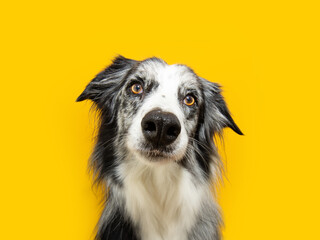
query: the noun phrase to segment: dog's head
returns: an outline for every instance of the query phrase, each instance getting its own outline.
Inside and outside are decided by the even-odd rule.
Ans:
[[[243,134],[233,120],[222,96],[219,85],[208,81],[198,76],[188,67],[184,65],[169,65],[159,58],[152,58],[141,61],[137,61],[118,56],[112,64],[94,78],[88,85],[82,94],[78,97],[77,101],[89,99],[93,101],[101,112],[102,120],[99,136],[105,143],[101,142],[100,144],[118,144],[113,137],[120,136],[122,145],[131,153],[148,162],[171,161],[180,161],[186,154],[188,149],[193,143],[198,144],[200,149],[205,151],[213,146],[213,137],[215,133],[220,133],[224,127],[229,127],[237,133]]]

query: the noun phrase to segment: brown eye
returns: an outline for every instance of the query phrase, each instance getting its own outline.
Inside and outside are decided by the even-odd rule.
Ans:
[[[191,95],[187,95],[184,100],[184,103],[188,106],[192,106],[195,102],[194,96],[193,98]]]
[[[139,94],[143,93],[143,88],[141,84],[135,83],[137,84],[133,84],[131,88],[131,91],[135,94]]]

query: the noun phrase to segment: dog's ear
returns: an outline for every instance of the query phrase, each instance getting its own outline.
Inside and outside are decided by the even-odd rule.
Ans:
[[[125,78],[129,72],[137,62],[137,61],[126,58],[122,56],[118,56],[118,57],[114,59],[111,65],[101,72],[87,85],[85,89],[77,99],[77,102],[89,99],[96,103],[99,108],[106,104],[111,104],[107,101],[114,99],[111,97],[115,96],[121,86],[122,82]]]
[[[211,137],[216,133],[220,133],[224,127],[228,127],[238,134],[243,136],[243,134],[233,119],[221,93],[220,87],[217,83],[213,83],[206,80],[200,77],[200,80],[203,90],[204,103],[202,111],[202,118],[203,122],[206,126],[206,136]]]

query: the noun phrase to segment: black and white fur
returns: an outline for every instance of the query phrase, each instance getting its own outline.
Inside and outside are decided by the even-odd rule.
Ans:
[[[187,66],[178,64],[170,65],[158,58],[150,58],[143,61],[137,61],[118,56],[112,64],[94,78],[88,85],[77,101],[89,99],[94,102],[100,114],[101,123],[95,148],[92,157],[91,164],[98,182],[103,184],[108,188],[106,204],[98,225],[96,239],[103,240],[124,239],[137,240],[216,240],[221,239],[220,227],[222,223],[218,207],[210,190],[211,184],[220,174],[221,164],[213,139],[214,135],[219,135],[224,127],[229,127],[237,133],[243,135],[233,120],[222,96],[219,85],[208,81],[198,76]],[[148,113],[153,112],[170,114],[180,126],[180,131],[173,142],[165,146],[150,144],[144,133],[142,122]],[[136,83],[143,87],[143,94],[134,94],[131,90],[131,86]],[[195,103],[191,106],[184,105],[184,99],[189,94],[195,99]]]

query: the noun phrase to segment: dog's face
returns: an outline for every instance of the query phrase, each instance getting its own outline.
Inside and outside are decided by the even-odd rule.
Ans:
[[[195,142],[202,142],[203,146],[210,147],[214,133],[218,133],[225,127],[231,127],[237,134],[242,134],[230,115],[222,96],[218,85],[207,81],[199,77],[188,67],[184,65],[169,65],[159,58],[153,58],[142,61],[136,61],[119,57],[109,67],[98,75],[87,87],[83,93],[79,96],[78,101],[89,99],[93,100],[102,113],[102,123],[101,128],[105,127],[114,128],[115,135],[122,140],[116,144],[123,144],[131,153],[148,162],[179,161],[186,155],[188,149]]]
[[[127,132],[126,144],[130,150],[148,161],[171,160],[179,160],[184,156],[190,137],[194,136],[199,115],[199,107],[202,103],[201,89],[197,77],[192,70],[185,66],[181,65],[168,65],[162,61],[157,59],[150,59],[140,63],[135,70],[128,75],[127,82],[121,98],[123,99],[119,114],[119,119],[122,132]]]

